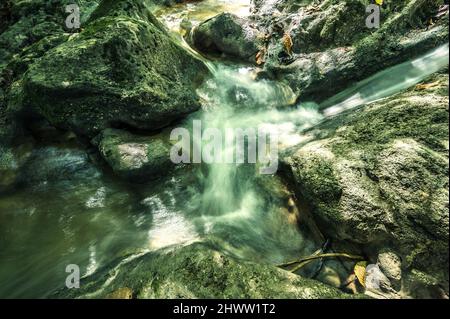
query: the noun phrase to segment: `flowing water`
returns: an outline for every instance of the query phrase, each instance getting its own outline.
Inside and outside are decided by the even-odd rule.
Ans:
[[[342,92],[322,103],[321,108],[326,116],[331,116],[336,115],[344,111],[385,98],[408,88],[422,81],[432,74],[448,66],[449,60],[449,44],[447,43],[418,58],[398,65],[378,73]]]
[[[259,174],[260,164],[235,164],[219,163],[179,166],[163,179],[145,184],[133,185],[119,181],[107,171],[93,164],[91,158],[75,144],[54,142],[34,148],[23,173],[26,185],[11,193],[0,195],[0,297],[47,297],[53,290],[64,286],[66,276],[65,269],[68,264],[79,264],[83,275],[87,276],[115,260],[163,248],[185,245],[198,241],[208,241],[224,252],[236,257],[263,263],[278,263],[314,251],[319,243],[314,243],[302,235],[298,229],[296,215],[288,207],[289,193],[276,176]],[[213,128],[224,134],[239,128],[260,128],[265,132],[277,133],[278,145],[281,150],[302,141],[301,131],[321,121],[326,116],[382,98],[418,82],[431,72],[448,64],[448,46],[438,49],[424,57],[381,73],[319,106],[313,103],[294,104],[296,97],[286,85],[266,80],[255,82],[254,70],[248,67],[212,64],[213,76],[198,90],[203,102],[203,111],[194,114],[179,124],[194,135],[193,122],[199,120],[204,129]],[[225,7],[225,1],[205,0],[198,3],[190,3],[170,9],[161,9],[158,16],[176,31],[183,18],[202,20],[224,10],[232,11],[236,9],[243,14],[248,11],[248,1],[226,1],[232,7]],[[236,153],[235,145],[223,143],[222,154]],[[193,142],[206,147],[207,142],[196,140]]]

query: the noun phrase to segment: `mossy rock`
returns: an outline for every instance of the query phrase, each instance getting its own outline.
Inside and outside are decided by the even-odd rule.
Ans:
[[[97,144],[101,155],[117,175],[134,182],[142,182],[158,178],[165,174],[174,167],[170,159],[170,150],[171,144],[161,136],[137,136],[122,130],[112,129],[107,129],[94,139],[94,144]]]
[[[205,21],[198,26],[192,29],[188,37],[188,41],[197,49],[207,54],[224,54],[232,58],[236,58],[246,62],[256,62],[256,55],[260,49],[262,43],[259,38],[260,33],[245,20],[233,14],[227,13],[223,13]]]
[[[128,258],[128,262],[115,267],[111,265],[97,274],[82,280],[80,284],[80,289],[70,290],[64,289],[53,295],[58,298],[107,298],[124,287],[133,292],[133,298],[144,299],[214,298],[225,299],[270,299],[274,298],[301,299],[327,299],[350,298],[354,297],[314,280],[306,279],[270,265],[258,264],[234,259],[215,250],[205,244],[197,243],[190,246],[158,251],[139,256]],[[108,280],[108,285],[103,285]]]
[[[290,13],[288,9],[293,0],[281,0],[279,5],[286,10],[273,16],[269,15],[259,16],[257,10],[254,17],[260,31],[272,35],[268,42],[264,75],[284,81],[289,85],[302,101],[312,100],[316,102],[321,102],[354,84],[382,70],[417,57],[449,41],[448,14],[443,14],[433,26],[428,25],[429,20],[437,14],[439,6],[443,4],[442,0],[425,1],[421,0],[388,1],[388,7],[381,10],[381,23],[379,29],[368,29],[365,23],[368,14],[365,10],[369,0],[347,0],[343,1],[327,0],[317,1],[313,4],[304,5]],[[293,42],[293,53],[287,60],[283,40],[283,32],[288,32]],[[260,1],[258,6],[263,7],[266,1]],[[282,30],[273,30],[274,25]]]
[[[112,1],[103,1],[91,17],[97,17],[89,22],[80,33],[72,36],[70,40],[51,50],[30,68],[25,77],[24,104],[33,106],[54,125],[92,138],[104,129],[120,125],[149,130],[155,130],[165,126],[177,119],[199,109],[200,105],[194,89],[208,72],[206,66],[175,43],[154,19],[148,9],[137,0],[114,1],[114,8],[119,7],[118,12],[108,8]]]
[[[439,84],[423,90],[412,89],[363,107],[327,120],[310,131],[313,140],[289,150],[283,161],[290,171],[297,193],[309,202],[315,220],[324,234],[336,240],[358,244],[369,254],[383,247],[390,247],[401,256],[403,266],[406,270],[414,268],[427,273],[440,283],[432,289],[443,289],[448,295],[448,267],[449,209],[448,176],[449,172],[448,151],[448,74],[437,74],[427,81]],[[412,291],[413,296],[419,296],[421,291]]]

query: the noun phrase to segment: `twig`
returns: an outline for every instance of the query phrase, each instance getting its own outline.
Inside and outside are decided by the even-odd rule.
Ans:
[[[314,260],[325,258],[333,258],[340,257],[355,260],[365,260],[365,258],[361,256],[348,254],[346,253],[327,253],[323,254],[314,254],[310,256],[299,259],[300,260],[293,261],[279,265],[277,266],[280,267],[285,267],[290,266],[296,264],[300,264],[289,271],[294,272],[295,272],[310,262]]]

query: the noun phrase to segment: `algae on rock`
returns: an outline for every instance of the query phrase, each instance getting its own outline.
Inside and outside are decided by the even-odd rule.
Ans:
[[[325,235],[340,241],[358,244],[369,254],[384,248],[391,248],[400,255],[405,273],[403,285],[404,293],[423,297],[438,296],[440,288],[448,294],[448,233],[449,207],[448,176],[449,172],[448,149],[448,75],[434,75],[434,80],[438,79],[440,85],[424,91],[410,90],[327,120],[308,132],[312,136],[311,140],[291,149],[283,158],[284,167],[294,181],[296,192],[310,204],[313,217]],[[435,280],[420,283],[408,277],[414,270],[424,272]],[[411,288],[423,285],[417,290]]]
[[[78,134],[93,137],[106,128],[118,126],[125,126],[148,130],[156,130],[187,114],[197,110],[200,106],[195,90],[195,85],[199,83],[208,72],[206,66],[174,42],[160,24],[156,22],[146,6],[137,1],[123,0],[112,5],[113,9],[119,6],[122,10],[108,10],[111,1],[104,1],[92,14],[93,20],[88,23],[79,34],[74,35],[70,40],[51,50],[30,68],[25,77],[24,101],[28,104],[32,104],[55,126],[74,131]]]
[[[306,299],[338,299],[354,297],[314,280],[303,278],[270,265],[258,264],[234,259],[202,243],[197,243],[189,246],[166,250],[161,250],[129,258],[127,263],[123,263],[114,268],[113,274],[108,268],[83,280],[80,287],[76,292],[65,289],[55,293],[54,297],[61,298],[73,297],[84,298],[106,298],[111,294],[125,287],[132,291],[135,298],[142,299],[150,299],[167,298],[171,299],[190,298],[218,298],[247,299],[280,298],[293,299],[297,298]]]

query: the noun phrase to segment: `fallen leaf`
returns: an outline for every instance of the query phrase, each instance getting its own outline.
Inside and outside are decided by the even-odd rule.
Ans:
[[[365,261],[361,261],[357,263],[356,264],[354,268],[354,272],[358,280],[363,287],[365,287],[366,272],[366,268],[368,263]]]
[[[350,291],[354,294],[358,294],[358,288],[356,284],[356,276],[353,274],[348,277],[347,282],[345,285],[345,288]]]
[[[415,90],[424,90],[438,86],[440,82],[438,81],[434,81],[436,82],[428,83],[420,84],[416,85]]]
[[[289,33],[285,32],[283,36],[283,44],[286,51],[290,56],[292,53],[293,42],[291,37]]]
[[[256,57],[256,61],[257,65],[261,65],[261,64],[265,63],[266,49],[264,48],[262,49],[257,53]]]

